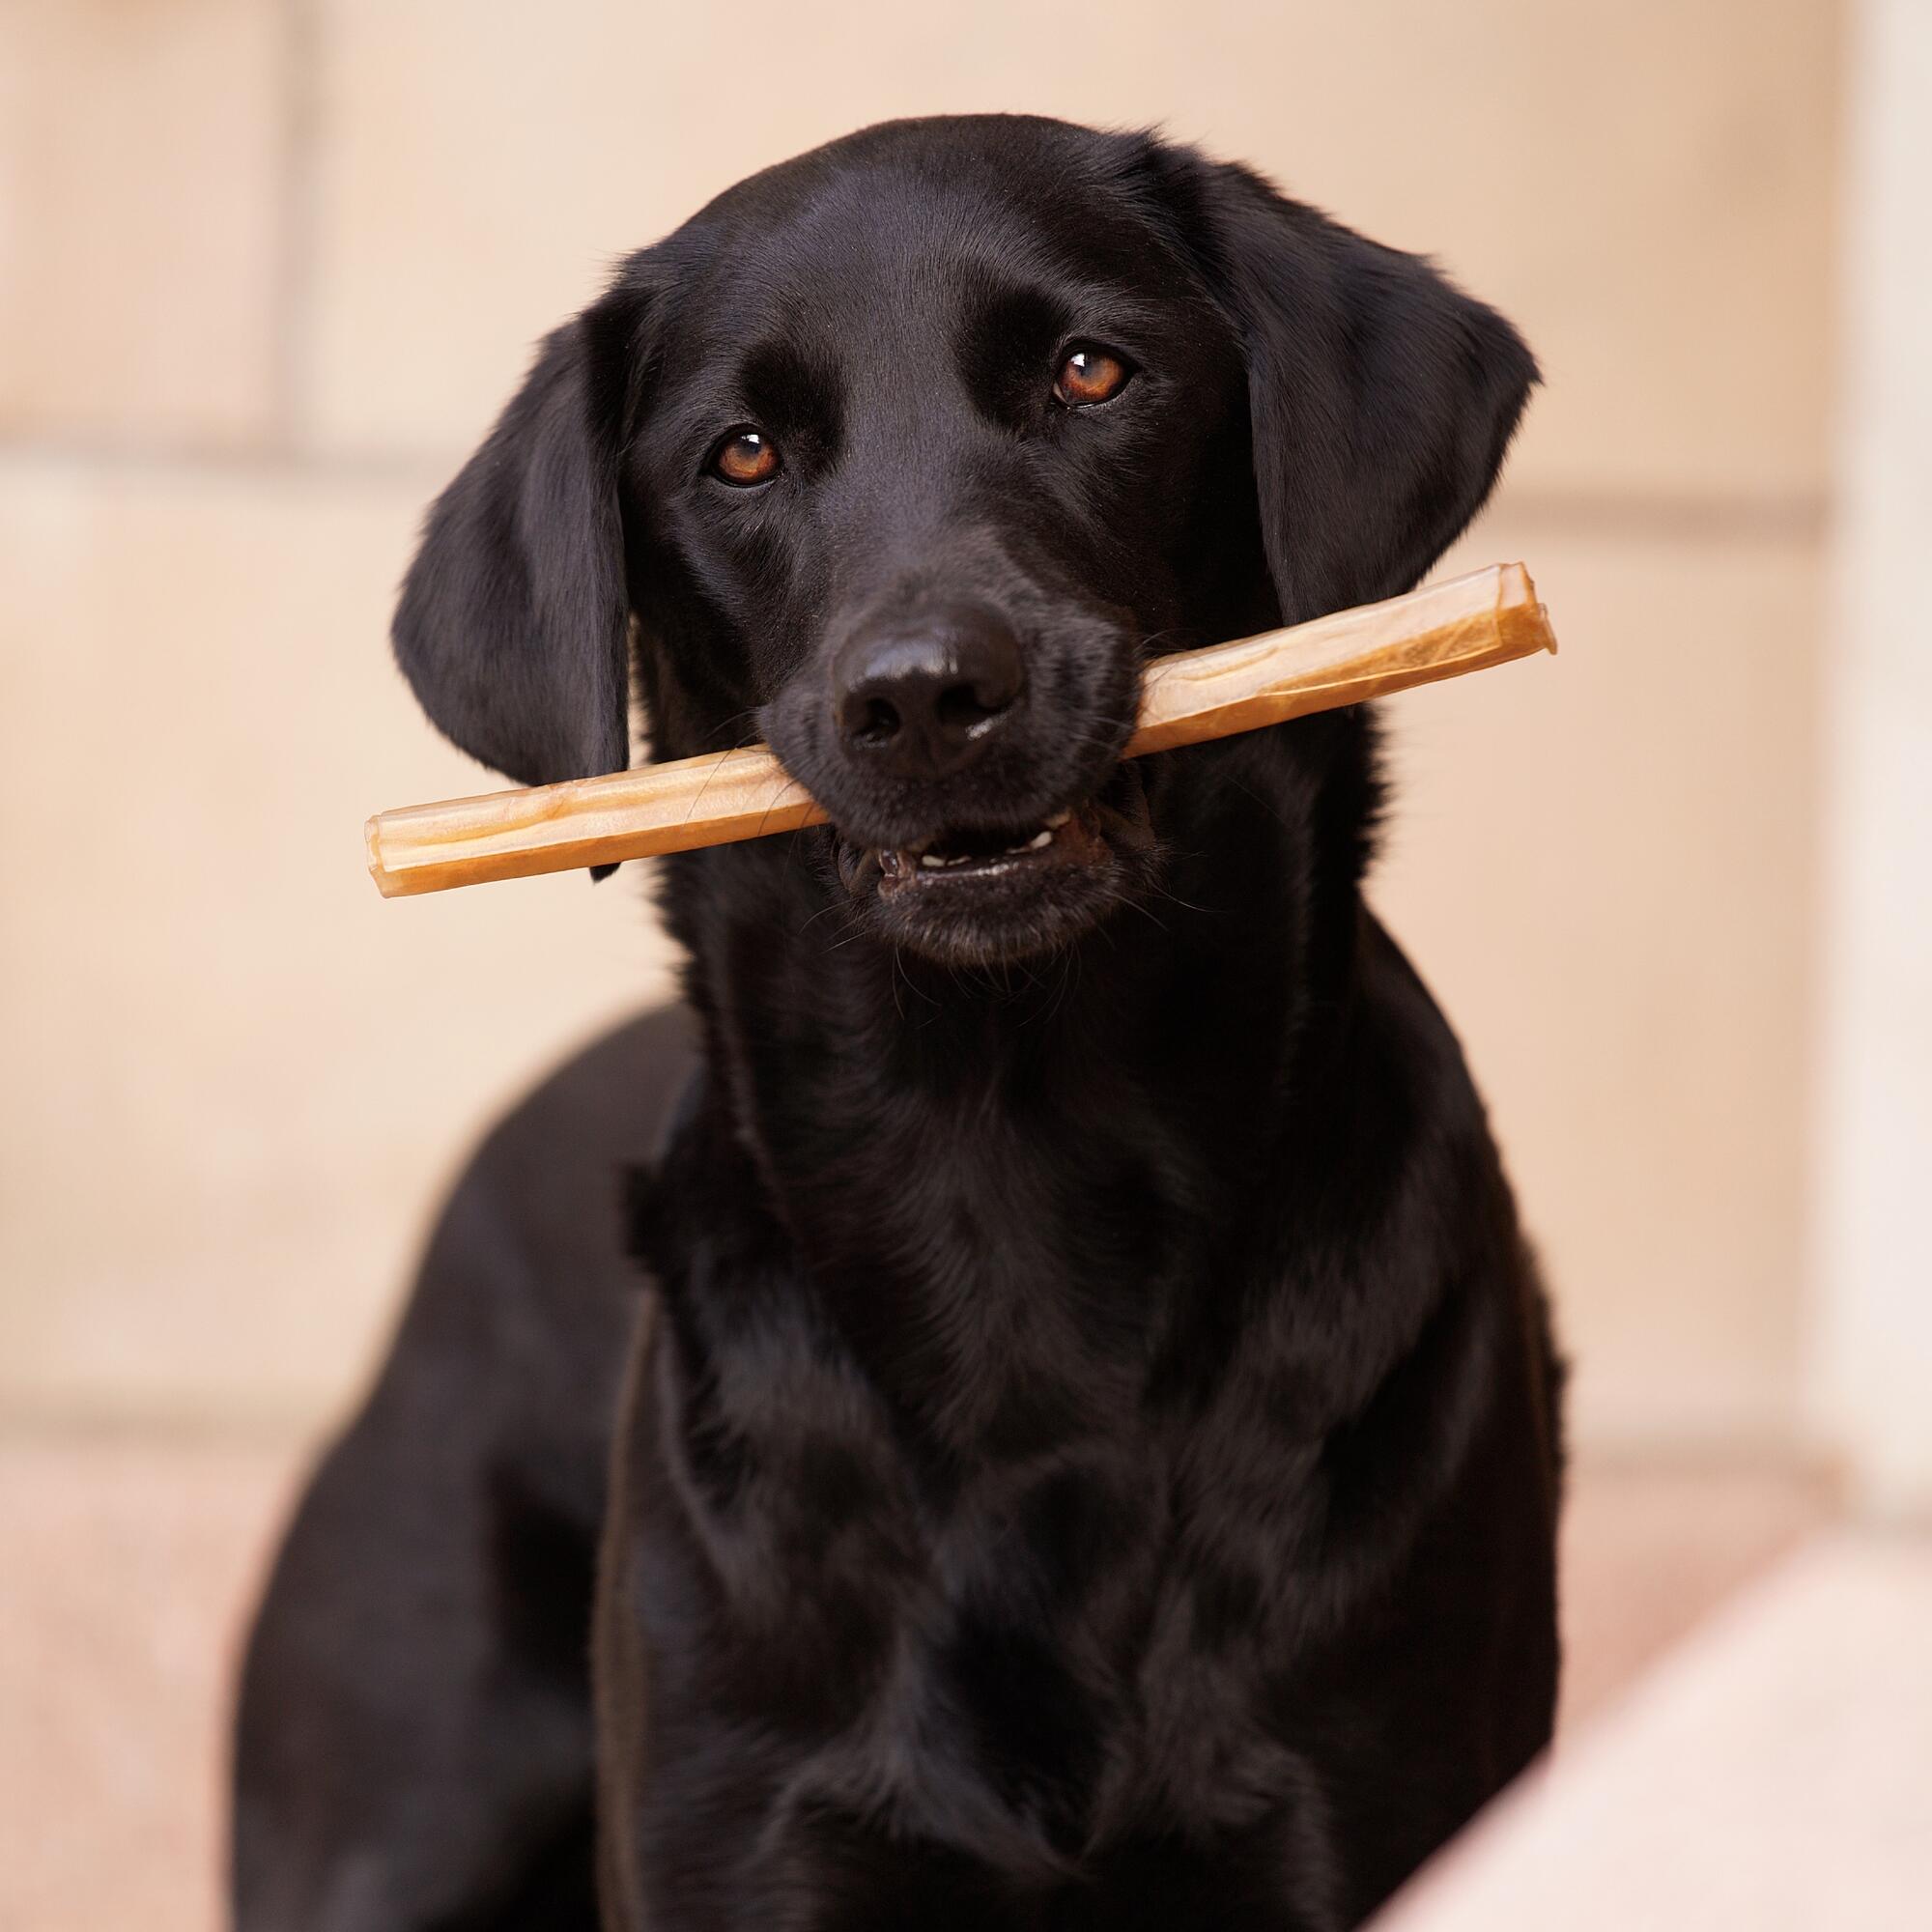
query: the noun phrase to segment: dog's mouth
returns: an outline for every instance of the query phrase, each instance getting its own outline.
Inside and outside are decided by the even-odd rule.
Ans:
[[[836,833],[835,849],[840,880],[885,937],[951,964],[999,964],[1061,947],[1130,894],[1151,864],[1153,842],[1144,787],[1134,767],[1123,762],[1094,794],[1018,826],[970,825],[944,828],[918,841],[888,847],[863,845]]]
[[[918,843],[893,848],[844,848],[854,854],[846,884],[863,890],[867,884],[888,899],[906,891],[949,890],[970,880],[983,881],[1026,868],[1037,871],[1065,866],[1089,866],[1105,861],[1097,806],[1090,800],[1075,808],[1064,809],[1020,833],[968,829],[945,832]]]

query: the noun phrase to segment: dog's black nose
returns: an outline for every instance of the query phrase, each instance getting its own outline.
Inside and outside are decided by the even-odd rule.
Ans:
[[[834,663],[834,697],[839,733],[849,754],[872,767],[910,779],[936,779],[959,770],[977,758],[1012,717],[1024,687],[1024,668],[1018,643],[1009,627],[991,611],[962,607],[867,628],[842,645]]]

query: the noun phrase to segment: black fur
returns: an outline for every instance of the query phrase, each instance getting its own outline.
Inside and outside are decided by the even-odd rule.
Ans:
[[[305,1504],[258,1627],[243,1692],[237,1876],[243,1927],[567,1925],[587,1915],[588,1697],[576,1662],[594,1522],[597,1871],[608,1928],[1352,1926],[1548,1741],[1556,1676],[1557,1381],[1542,1301],[1482,1111],[1449,1029],[1359,895],[1378,796],[1371,721],[1356,711],[1120,765],[1146,658],[1406,588],[1487,496],[1536,372],[1514,330],[1433,271],[1184,149],[1033,119],[971,118],[882,126],[750,180],[624,268],[604,298],[547,343],[525,391],[437,507],[398,612],[397,650],[427,710],[459,743],[525,781],[622,762],[628,621],[657,757],[768,736],[838,827],[683,856],[663,867],[699,1045],[661,1158],[634,1183],[632,1240],[658,1289],[637,1323],[594,1194],[666,1117],[682,1049],[636,1030],[596,1050],[502,1130],[525,1149],[508,1204],[500,1153],[473,1170],[432,1260],[384,1385]],[[869,764],[836,728],[839,652],[871,625],[914,631],[965,601],[1021,642],[1023,700],[964,767],[918,782]],[[1065,809],[1077,859],[889,895],[879,856],[934,837],[998,843]],[[1118,397],[1078,411],[1053,400],[1054,370],[1071,343],[1101,343],[1134,371]],[[772,482],[737,490],[706,469],[721,436],[751,423],[784,453]]]

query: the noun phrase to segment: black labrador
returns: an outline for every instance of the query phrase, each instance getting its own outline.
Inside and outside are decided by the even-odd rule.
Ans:
[[[835,826],[666,862],[663,908],[688,957],[688,1013],[648,1016],[591,1049],[501,1124],[457,1187],[381,1383],[302,1503],[253,1636],[240,1716],[235,1887],[245,1932],[588,1926],[622,1928],[1347,1927],[1359,1921],[1548,1740],[1557,1669],[1558,1379],[1543,1301],[1481,1106],[1451,1031],[1361,896],[1379,798],[1373,720],[1359,709],[1126,764],[1140,669],[1151,654],[1258,631],[1410,586],[1485,500],[1536,373],[1516,331],[1433,270],[1180,146],[1024,117],[882,125],[749,180],[623,267],[607,294],[546,341],[526,384],[432,514],[395,624],[399,659],[430,715],[458,744],[523,782],[622,767],[634,677],[660,758],[767,737]]]

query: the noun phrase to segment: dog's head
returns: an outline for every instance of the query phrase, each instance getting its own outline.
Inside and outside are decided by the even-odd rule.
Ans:
[[[526,784],[625,765],[632,637],[656,755],[678,757],[764,736],[828,812],[826,882],[881,937],[950,963],[1002,961],[1064,944],[1146,883],[1156,848],[1136,769],[1122,762],[1148,657],[1393,594],[1415,582],[1488,495],[1536,370],[1512,327],[1416,258],[1371,243],[1236,168],[1156,141],[1025,118],[977,117],[883,125],[750,179],[622,269],[608,294],[551,338],[490,438],[436,505],[397,612],[397,654],[430,715],[461,747]]]

